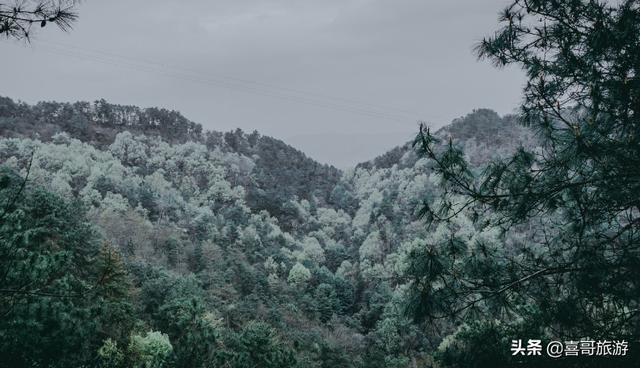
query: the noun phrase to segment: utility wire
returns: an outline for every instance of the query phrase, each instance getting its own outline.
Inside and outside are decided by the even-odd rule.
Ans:
[[[342,111],[406,123],[415,124],[415,120],[397,116],[385,114],[368,110],[364,110],[330,103],[277,93],[224,83],[206,80],[184,75],[153,69],[146,67],[101,58],[39,45],[30,44],[32,48],[44,51],[86,60],[99,62],[110,65],[118,66],[159,75],[166,76],[209,85],[219,87],[261,95],[296,102]]]
[[[382,109],[406,113],[422,117],[428,117],[448,121],[452,120],[446,118],[422,113],[399,109],[387,107],[379,105],[366,103],[348,99],[341,98],[289,88],[281,87],[269,84],[261,83],[244,79],[237,78],[186,68],[174,66],[166,64],[141,59],[133,58],[117,54],[100,51],[87,48],[70,45],[62,43],[44,40],[39,40],[42,42],[53,44],[65,47],[77,49],[116,57],[138,62],[146,63],[167,68],[171,68],[205,75],[257,85],[265,87],[303,94],[356,104]]]

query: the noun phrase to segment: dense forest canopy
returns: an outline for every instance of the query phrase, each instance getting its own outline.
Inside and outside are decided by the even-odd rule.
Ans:
[[[108,309],[92,328],[80,315],[54,315],[49,318],[72,318],[94,336],[80,346],[70,337],[65,349],[77,349],[83,353],[63,358],[43,351],[36,356],[51,365],[80,364],[118,366],[149,364],[172,366],[309,366],[400,366],[429,364],[429,354],[451,328],[433,333],[412,322],[402,313],[407,252],[430,236],[414,211],[422,195],[436,187],[426,161],[404,146],[346,173],[320,164],[278,140],[255,133],[206,131],[174,111],[113,105],[101,100],[94,103],[39,103],[32,106],[3,97],[0,106],[0,159],[6,167],[7,191],[15,192],[26,176],[25,191],[8,210],[15,214],[33,193],[60,206],[73,206],[74,216],[68,226],[90,226],[94,252],[107,252],[118,259],[122,272],[108,284],[119,293],[109,292],[105,282],[99,283],[101,262],[82,265],[78,272],[85,278],[86,294],[58,302],[86,303],[91,312],[91,302],[103,293],[113,294]],[[532,137],[512,119],[481,108],[448,128],[470,149],[476,149],[479,159],[495,157],[511,149],[512,139],[506,139],[500,148],[490,144],[494,136],[475,134],[496,123],[504,136]],[[16,357],[15,366],[29,366],[34,355],[16,345],[4,344],[2,350]],[[70,291],[53,287],[58,280],[52,276],[51,286],[30,285],[27,279],[10,289]],[[67,268],[43,257],[41,269]],[[2,306],[8,317],[15,313],[7,293]],[[39,303],[38,295],[32,295],[24,303]],[[66,344],[64,339],[51,344]],[[50,252],[36,248],[32,252]]]
[[[236,129],[228,132],[207,131],[177,111],[116,105],[104,101],[68,103],[46,102],[31,105],[0,96],[0,354],[10,367],[360,367],[566,367],[637,366],[639,333],[640,214],[638,208],[640,137],[637,67],[640,50],[640,7],[636,1],[620,1],[616,6],[595,1],[514,0],[499,16],[504,28],[477,44],[476,53],[500,66],[515,64],[524,68],[528,78],[520,113],[502,116],[489,109],[477,109],[433,133],[424,122],[414,140],[345,172],[319,163],[277,139]],[[597,340],[600,354],[565,355],[558,359],[530,354],[532,339],[544,345],[556,340],[577,347]],[[522,350],[514,341],[529,342]]]

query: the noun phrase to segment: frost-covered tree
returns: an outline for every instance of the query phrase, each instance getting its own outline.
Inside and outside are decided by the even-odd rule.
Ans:
[[[322,264],[325,260],[324,250],[321,245],[319,241],[314,237],[306,237],[302,240],[301,245],[303,253],[303,257],[312,261],[316,264]]]
[[[289,273],[288,280],[289,284],[295,287],[302,286],[311,279],[311,272],[305,266],[300,263],[296,263],[291,269]]]
[[[130,342],[128,348],[128,352],[132,357],[132,367],[139,368],[163,368],[169,366],[169,355],[172,353],[173,349],[168,336],[158,331],[149,331],[145,336],[135,335],[131,336]]]
[[[362,244],[359,249],[360,259],[362,260],[369,259],[375,263],[381,262],[384,255],[383,248],[383,244],[382,240],[380,236],[380,232],[376,230],[370,233],[366,238]]]

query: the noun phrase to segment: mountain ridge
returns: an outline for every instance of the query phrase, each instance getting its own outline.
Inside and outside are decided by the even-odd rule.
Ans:
[[[190,359],[196,363],[183,366],[230,366],[253,353],[252,346],[266,347],[270,356],[297,357],[274,367],[295,366],[334,366],[343,368],[406,367],[411,360],[415,366],[427,366],[430,354],[456,329],[448,323],[428,332],[410,321],[402,311],[407,290],[406,261],[415,249],[423,249],[445,233],[427,229],[416,208],[423,199],[436,197],[440,190],[428,159],[418,157],[407,142],[346,172],[316,161],[278,139],[238,130],[227,132],[205,131],[175,111],[111,105],[105,102],[65,104],[55,103],[21,104],[5,98],[0,101],[0,164],[12,175],[0,178],[0,192],[10,183],[18,193],[20,178],[30,174],[25,199],[36,193],[39,201],[18,204],[32,213],[55,218],[71,212],[84,221],[80,227],[95,229],[92,253],[110,254],[119,258],[127,279],[113,284],[123,291],[110,304],[111,311],[101,321],[106,327],[92,339],[83,339],[82,353],[90,358],[110,351],[135,361],[138,352],[128,346],[152,330],[162,337],[178,363]],[[474,130],[496,130],[476,140],[469,136],[453,140],[473,150],[476,161],[515,147],[512,137],[519,135],[517,125],[489,110],[475,111],[441,134],[472,135]],[[25,242],[24,254],[39,245],[43,254],[57,254],[58,241]],[[64,250],[72,252],[86,243],[69,236]],[[33,211],[50,202],[63,210]],[[74,315],[74,324],[83,325],[90,319]],[[504,147],[487,147],[497,135]],[[39,310],[35,300],[24,312]],[[80,270],[79,274],[99,274],[96,270]],[[37,333],[9,326],[17,333]],[[73,211],[65,209],[64,203],[74,204]],[[470,232],[471,221],[461,222]],[[12,227],[24,229],[18,221]],[[54,240],[66,235],[54,233]]]

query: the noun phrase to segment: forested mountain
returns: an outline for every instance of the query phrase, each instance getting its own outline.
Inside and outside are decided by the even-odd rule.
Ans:
[[[118,133],[127,131],[133,134],[159,138],[169,144],[192,142],[206,146],[211,151],[219,150],[219,154],[229,154],[239,161],[230,164],[226,179],[245,188],[250,196],[250,202],[261,209],[267,209],[274,213],[282,213],[283,209],[275,207],[295,197],[310,200],[314,196],[322,203],[326,203],[333,187],[339,179],[340,171],[332,166],[322,165],[309,158],[303,153],[276,139],[260,135],[257,131],[246,135],[240,128],[230,132],[203,131],[202,125],[188,120],[178,112],[164,109],[116,105],[100,100],[93,103],[85,102],[69,103],[41,102],[33,106],[23,103],[16,103],[9,98],[0,96],[0,136],[7,138],[26,138],[37,139],[43,142],[50,142],[56,134],[64,132],[70,137],[85,142],[98,149],[104,149],[114,143]],[[144,168],[144,162],[137,163]]]
[[[452,143],[462,147],[473,166],[478,166],[495,157],[505,157],[514,152],[520,147],[532,148],[538,145],[534,132],[524,126],[515,115],[507,115],[500,117],[495,111],[488,109],[477,109],[466,116],[454,120],[449,124],[434,132],[434,136],[444,139],[452,138]],[[390,168],[396,165],[403,167],[413,166],[418,157],[412,150],[412,142],[408,142],[404,145],[394,148],[370,161],[359,164],[356,168]]]
[[[1,183],[3,216],[1,239],[11,246],[2,249],[2,272],[10,276],[2,280],[0,352],[11,357],[12,366],[39,366],[234,367],[426,367],[442,339],[454,331],[453,324],[444,323],[434,330],[414,323],[402,312],[407,288],[407,258],[411,251],[445,235],[444,226],[429,230],[415,212],[419,202],[438,193],[434,185],[441,179],[431,171],[428,159],[420,159],[407,144],[345,173],[318,163],[278,140],[255,133],[206,131],[175,111],[98,103],[41,103],[31,106],[4,98],[0,99],[0,162],[4,166]],[[530,132],[510,117],[479,109],[436,133],[466,147],[473,163],[508,154],[520,144],[535,144]],[[456,219],[459,232],[470,233],[469,243],[481,239],[496,241],[497,233],[472,234],[474,225],[468,218]]]
[[[435,132],[422,122],[413,141],[345,172],[318,163],[276,139],[254,133],[206,131],[175,111],[93,102],[24,104],[0,97],[0,365],[10,367],[88,367],[117,368],[206,367],[277,368],[292,367],[351,368],[638,367],[640,339],[640,78],[640,7],[637,1],[513,1],[499,13],[500,28],[474,45],[474,54],[500,67],[517,64],[527,77],[517,115],[500,116],[489,109],[478,109]],[[66,30],[75,21],[74,2],[40,2],[0,10],[0,34],[28,41],[31,29],[51,22]]]

